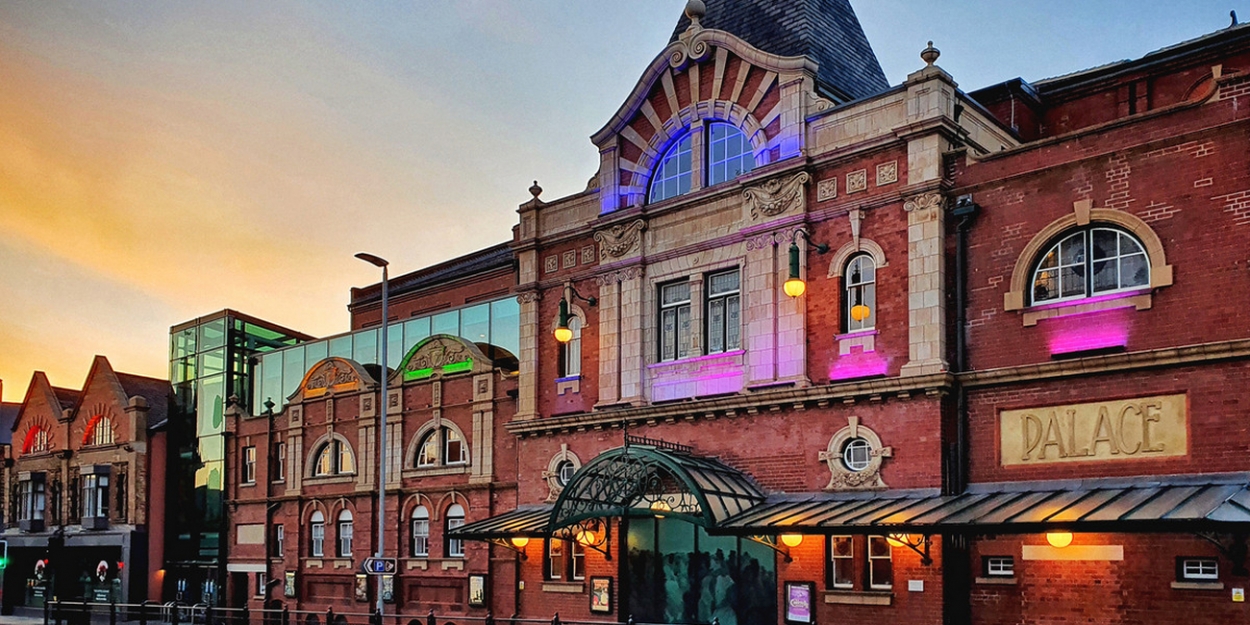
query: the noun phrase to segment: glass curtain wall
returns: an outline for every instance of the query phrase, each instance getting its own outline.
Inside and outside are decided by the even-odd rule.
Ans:
[[[388,367],[397,368],[408,350],[423,339],[435,334],[447,334],[461,337],[477,344],[492,357],[491,348],[515,355],[519,352],[519,303],[511,297],[390,324],[388,331]],[[371,328],[269,353],[262,356],[258,365],[260,384],[254,389],[253,406],[262,411],[265,401],[274,401],[276,411],[281,411],[287,399],[298,387],[307,371],[319,361],[329,356],[348,358],[363,364],[377,364],[380,358],[380,328]]]

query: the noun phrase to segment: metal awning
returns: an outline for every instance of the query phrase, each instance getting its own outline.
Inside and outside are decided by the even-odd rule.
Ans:
[[[449,535],[455,538],[485,540],[502,539],[520,536],[534,538],[541,538],[547,536],[546,530],[552,508],[550,504],[522,506],[512,511],[450,530]]]
[[[1250,473],[977,484],[958,495],[944,497],[933,490],[775,495],[761,504],[720,524],[712,533],[759,535],[787,533],[1028,533],[1060,529],[1084,531],[1212,531],[1250,528]]]

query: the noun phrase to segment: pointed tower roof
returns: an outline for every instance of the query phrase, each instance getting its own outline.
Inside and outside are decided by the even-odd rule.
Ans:
[[[870,96],[888,89],[889,84],[848,0],[703,0],[707,12],[699,22],[703,28],[723,30],[739,37],[762,51],[783,56],[805,56],[817,62],[819,67],[817,79],[822,87],[843,102]],[[675,41],[691,22],[684,13],[678,21],[670,42]]]

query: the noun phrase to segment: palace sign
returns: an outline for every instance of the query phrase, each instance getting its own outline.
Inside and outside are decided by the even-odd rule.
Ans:
[[[1123,400],[1000,411],[1000,436],[1001,462],[1003,466],[1044,464],[1083,461],[1105,461],[1187,455],[1187,400],[1184,394]]]

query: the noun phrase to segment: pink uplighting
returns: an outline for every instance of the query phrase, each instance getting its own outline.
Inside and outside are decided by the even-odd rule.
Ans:
[[[1047,319],[1040,322],[1038,326],[1046,329],[1050,354],[1054,355],[1127,346],[1130,316],[1134,311],[1130,309],[1116,309]]]
[[[836,359],[829,372],[829,380],[846,380],[884,375],[888,372],[888,360],[878,352],[864,352],[858,348],[852,348],[852,353]]]

